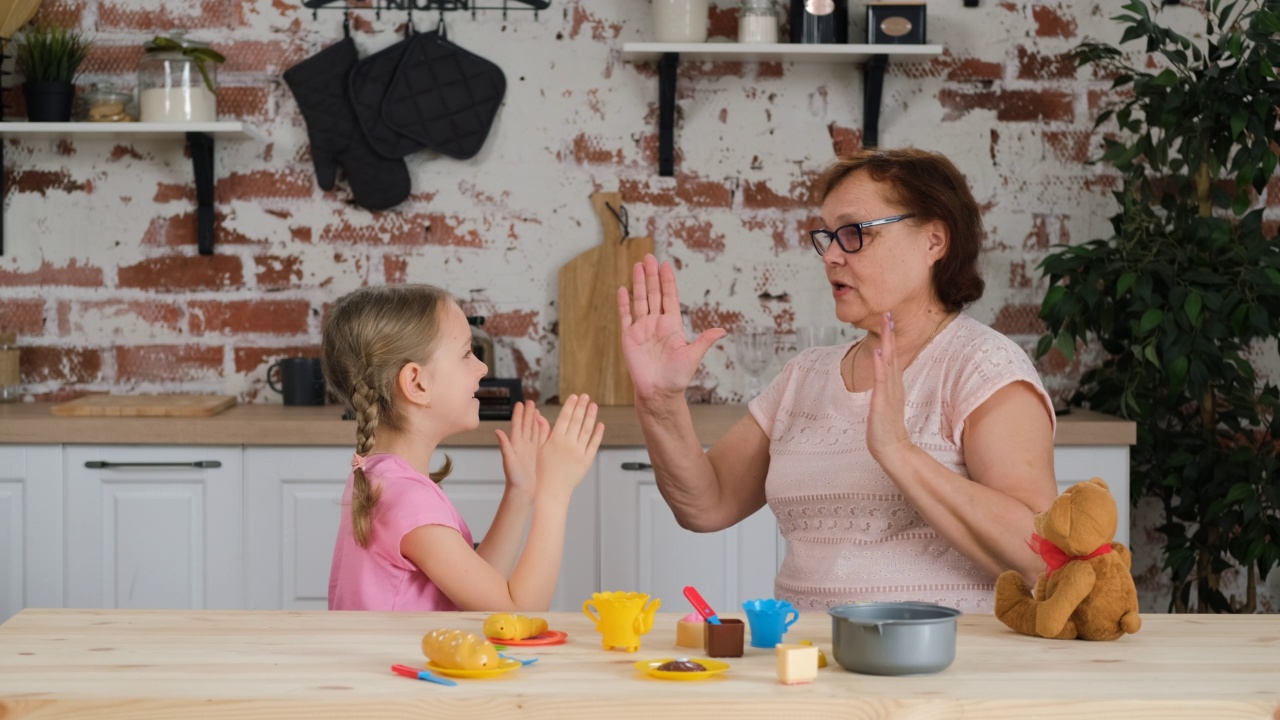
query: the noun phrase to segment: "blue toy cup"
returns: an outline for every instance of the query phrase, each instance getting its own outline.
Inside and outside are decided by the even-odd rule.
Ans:
[[[746,613],[751,633],[751,647],[771,649],[778,645],[789,627],[797,621],[799,616],[798,610],[788,601],[770,598],[745,601],[742,607]]]

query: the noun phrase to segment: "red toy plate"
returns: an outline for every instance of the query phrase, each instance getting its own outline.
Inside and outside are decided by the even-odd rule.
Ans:
[[[505,639],[487,638],[491,643],[509,646],[535,646],[564,644],[567,639],[567,633],[556,630],[550,630],[539,635],[525,639],[517,640],[513,639],[509,640]]]

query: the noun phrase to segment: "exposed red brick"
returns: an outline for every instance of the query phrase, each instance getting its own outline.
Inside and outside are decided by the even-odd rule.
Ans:
[[[225,118],[268,118],[271,96],[268,88],[258,86],[246,87],[225,85],[218,88],[217,101],[217,110],[219,115]]]
[[[308,243],[312,242],[312,227],[299,227],[295,226],[290,228],[290,232],[291,238],[295,241]]]
[[[974,58],[964,58],[957,60],[946,74],[946,79],[950,81],[996,81],[1004,78],[1004,67],[1002,63],[985,61]]]
[[[386,284],[404,284],[407,280],[408,264],[407,259],[399,256],[387,255],[383,256],[384,277]]]
[[[1049,130],[1044,132],[1044,141],[1061,162],[1082,163],[1088,161],[1092,132],[1083,130]]]
[[[303,345],[284,347],[247,347],[238,345],[233,351],[233,359],[235,372],[243,374],[249,374],[266,365],[287,357],[319,357],[322,349],[317,345]]]
[[[219,73],[228,72],[242,72],[277,75],[307,57],[307,48],[299,42],[290,42],[238,40],[234,42],[219,45],[218,50],[227,58],[227,62],[219,67]]]
[[[1074,119],[1073,96],[1066,92],[1049,90],[966,90],[944,87],[937,95],[940,104],[949,111],[943,117],[943,121],[952,121],[962,118],[971,111],[978,109],[995,111],[997,120],[1004,122],[1037,121],[1070,121]]]
[[[692,330],[695,334],[711,328],[722,328],[731,331],[744,323],[744,317],[741,312],[723,308],[718,302],[712,305],[704,304],[690,307],[687,314]]]
[[[94,188],[91,180],[80,181],[73,179],[66,171],[32,170],[25,170],[12,177],[6,170],[6,185],[21,193],[38,193],[42,196],[47,196],[48,191],[55,190],[70,194],[85,193],[92,193]]]
[[[136,160],[140,160],[144,157],[131,146],[127,145],[115,145],[112,150],[109,156],[110,160],[114,161],[118,161],[127,157]],[[192,196],[194,198],[194,190]]]
[[[259,256],[254,258],[256,270],[256,285],[261,290],[279,290],[296,287],[302,279],[302,259],[297,256]]]
[[[211,333],[293,335],[307,333],[310,303],[302,300],[241,300],[237,301],[196,301],[189,303],[190,317],[189,321],[190,331],[194,337]]]
[[[193,255],[154,258],[131,265],[120,267],[117,272],[118,287],[163,291],[182,292],[194,290],[214,290],[239,288],[244,286],[242,262],[239,257],[222,255],[204,256]]]
[[[1031,230],[1024,239],[1023,244],[1023,248],[1027,250],[1045,250],[1051,245],[1046,214],[1036,213],[1033,216],[1033,222]]]
[[[99,287],[103,286],[103,274],[101,268],[79,265],[79,260],[73,259],[63,266],[57,268],[44,259],[39,269],[27,272],[6,270],[0,267],[0,286],[36,286],[49,287],[58,286]]]
[[[601,147],[601,140],[597,137],[589,137],[585,134],[580,133],[572,140],[574,162],[580,165],[592,164],[613,165],[621,164],[623,156],[621,150],[611,150]]]
[[[816,207],[819,203],[814,191],[813,184],[817,177],[817,173],[806,173],[802,179],[793,181],[787,195],[778,194],[764,181],[747,181],[743,183],[743,207],[754,209],[769,208],[798,209]]]
[[[1039,37],[1049,37],[1072,38],[1077,36],[1077,24],[1074,18],[1067,14],[1068,10],[1060,6],[1055,8],[1041,5],[1036,5],[1031,8],[1033,19],[1037,25],[1035,35]]]
[[[1076,61],[1067,53],[1049,55],[1036,53],[1020,45],[1017,49],[1018,61],[1018,67],[1017,78],[1022,79],[1073,79],[1076,75]]]
[[[95,41],[90,47],[87,57],[81,67],[82,72],[89,74],[131,76],[136,73],[139,61],[145,52],[141,42],[137,42],[124,45],[105,44]]]
[[[794,223],[778,217],[757,218],[748,216],[741,219],[742,226],[750,231],[768,230],[772,236],[773,247],[780,251],[796,246],[794,240],[796,235]]]
[[[735,5],[726,7],[716,6],[710,7],[709,12],[708,38],[725,38],[735,42],[738,36],[739,8]]]
[[[196,245],[198,229],[195,212],[189,212],[169,217],[159,217],[152,219],[143,235],[142,244],[150,246],[181,247]],[[215,210],[214,227],[216,245],[236,245],[259,244],[268,242],[269,238],[251,238],[227,226],[225,214]]]
[[[179,333],[182,329],[182,320],[185,314],[182,308],[172,303],[152,301],[134,301],[104,300],[100,301],[63,301],[58,303],[58,331],[60,336],[83,335],[89,333],[119,335],[134,328],[127,326],[130,319],[140,320],[155,330],[160,330],[169,333]]]
[[[97,27],[101,30],[166,31],[173,29],[205,30],[212,28],[233,28],[244,24],[243,10],[230,0],[198,0],[199,11],[171,12],[164,4],[157,9],[143,9],[136,7],[137,3],[118,0],[114,2],[105,1],[98,5]],[[188,0],[179,6],[191,7],[188,3],[194,4],[194,0]]]
[[[58,154],[67,157],[74,156],[76,153],[75,145],[70,139],[66,138],[57,140],[56,147]]]
[[[684,220],[672,222],[669,228],[670,235],[690,249],[699,253],[709,260],[713,260],[722,254],[726,246],[724,234],[714,232],[711,222],[704,221]]]
[[[120,346],[114,349],[117,381],[128,382],[187,381],[192,380],[215,379],[223,377],[224,350],[217,346],[175,345]]]
[[[45,323],[45,301],[41,299],[21,299],[7,298],[0,305],[0,332],[14,332],[21,336],[35,336],[43,334]]]
[[[83,14],[86,7],[84,0],[44,0],[32,20],[33,23],[43,23],[72,28],[81,27],[83,23]]]
[[[220,205],[237,200],[255,200],[273,198],[305,199],[313,196],[315,187],[312,173],[309,168],[305,172],[299,169],[275,171],[261,170],[242,173],[232,173],[220,178],[217,184],[215,202]]]
[[[190,183],[157,183],[156,188],[156,192],[152,199],[157,203],[164,203],[178,201],[196,202],[196,193],[194,184]]]
[[[684,205],[698,207],[730,207],[732,200],[732,193],[728,184],[724,181],[705,180],[695,175],[679,174],[676,185],[676,195]]]
[[[784,73],[784,65],[780,62],[759,62],[756,67],[756,79],[760,80],[769,79],[777,79],[783,77]]]
[[[1274,220],[1267,220],[1262,223],[1262,233],[1265,238],[1275,239],[1280,233],[1280,221]]]
[[[656,168],[659,163],[659,135],[655,133],[642,134],[638,139],[638,148],[641,160],[645,166]],[[675,146],[673,150],[674,164],[677,169],[684,163],[685,155],[680,146],[678,130],[676,134]]]
[[[20,365],[22,381],[28,384],[49,382],[72,383],[87,383],[102,380],[102,358],[100,352],[96,349],[37,346],[25,346],[20,344]]]
[[[484,246],[484,235],[475,228],[464,230],[460,229],[467,220],[456,216],[446,216],[440,213],[374,212],[375,224],[356,227],[344,219],[338,224],[329,224],[320,230],[319,242],[382,246],[390,245],[401,246],[442,245],[479,248]]]
[[[619,190],[625,203],[643,204],[664,207],[673,207],[678,204],[674,184],[658,189],[653,188],[649,181],[630,178],[621,178],[619,185]]]
[[[835,157],[844,157],[862,149],[863,143],[863,133],[861,129],[847,128],[833,122],[828,124],[828,131],[832,139],[833,150]]]
[[[1267,207],[1275,207],[1280,206],[1280,175],[1275,175],[1269,181],[1266,190],[1266,203]]]
[[[568,37],[572,39],[577,38],[582,32],[583,26],[589,26],[592,39],[598,41],[603,41],[619,38],[622,28],[622,23],[609,23],[592,15],[580,4],[575,4],[572,9],[572,19]]]
[[[1039,319],[1040,306],[1031,304],[1012,304],[1002,307],[991,327],[1006,335],[1039,335],[1044,333],[1047,329],[1043,321]]]
[[[484,323],[484,330],[494,337],[525,338],[535,337],[538,330],[538,321],[539,315],[537,311],[509,311],[505,312],[492,312],[486,316]]]
[[[1033,281],[1028,272],[1028,263],[1025,261],[1016,261],[1010,263],[1009,287],[1013,289],[1028,289],[1032,287]]]

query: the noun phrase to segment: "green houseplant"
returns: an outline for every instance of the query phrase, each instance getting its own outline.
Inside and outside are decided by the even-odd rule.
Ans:
[[[1146,55],[1136,58],[1109,44],[1085,41],[1076,48],[1077,62],[1111,76],[1118,101],[1099,116],[1098,127],[1114,120],[1117,132],[1107,135],[1101,160],[1121,173],[1112,237],[1054,250],[1040,265],[1049,285],[1040,313],[1049,330],[1036,348],[1039,357],[1056,347],[1072,359],[1079,345],[1096,342],[1102,362],[1083,375],[1071,402],[1137,421],[1138,437],[1131,456],[1132,500],[1153,496],[1162,500],[1165,563],[1173,578],[1172,610],[1210,612],[1253,612],[1257,607],[1256,585],[1280,562],[1280,424],[1276,417],[1280,388],[1260,380],[1251,357],[1257,346],[1280,335],[1280,247],[1266,233],[1256,198],[1276,171],[1280,88],[1280,0],[1206,1],[1204,37],[1194,41],[1159,23],[1157,6],[1130,0],[1113,20],[1125,26],[1121,41],[1144,40]],[[1227,593],[1223,581],[1227,572],[1246,575],[1243,596]]]
[[[25,78],[23,89],[29,120],[67,122],[70,118],[75,89],[74,82],[90,46],[90,40],[79,31],[39,22],[24,31],[17,50],[17,68]]]

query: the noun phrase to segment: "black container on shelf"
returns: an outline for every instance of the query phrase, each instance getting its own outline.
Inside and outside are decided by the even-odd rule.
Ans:
[[[47,81],[28,81],[23,83],[22,88],[27,109],[28,119],[33,122],[70,122],[75,91],[75,84],[67,82]]]
[[[848,0],[790,0],[790,39],[792,43],[817,44],[843,44],[848,42]]]

